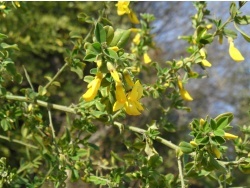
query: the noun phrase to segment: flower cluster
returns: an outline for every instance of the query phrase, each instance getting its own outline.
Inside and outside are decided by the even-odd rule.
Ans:
[[[138,79],[135,83],[134,83],[128,71],[126,69],[122,74],[127,86],[129,90],[128,92],[125,91],[123,82],[120,78],[119,74],[112,64],[109,62],[107,62],[107,68],[111,75],[115,83],[115,89],[116,87],[115,93],[116,101],[113,106],[113,111],[118,111],[116,110],[124,109],[127,114],[132,115],[140,115],[141,113],[144,109],[140,103],[139,101],[143,94],[143,88]],[[87,87],[88,89],[83,95],[84,100],[88,102],[88,101],[92,101],[96,96],[101,85],[101,82],[104,76],[101,72],[98,72],[93,80],[89,83]]]

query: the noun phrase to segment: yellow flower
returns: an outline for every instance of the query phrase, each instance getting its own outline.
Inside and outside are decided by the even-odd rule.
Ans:
[[[114,103],[113,110],[114,111],[116,111],[122,108],[122,106],[123,108],[127,100],[125,92],[123,87],[121,83],[116,83],[116,92],[115,90],[116,100],[118,100]]]
[[[183,87],[181,80],[178,80],[178,86],[180,91],[181,97],[185,100],[190,101],[194,100],[193,99],[190,95]]]
[[[143,111],[144,109],[138,101],[142,96],[143,92],[143,88],[140,83],[139,80],[137,80],[132,90],[128,95],[127,100],[125,104],[125,110],[127,114],[132,115],[139,115],[142,113],[139,111]]]
[[[197,147],[199,145],[193,140],[191,142],[190,140],[190,144],[194,147]]]
[[[222,155],[220,151],[216,146],[212,146],[211,148],[213,153],[215,154],[216,158],[220,159]]]
[[[135,13],[131,10],[129,14],[128,15],[129,18],[131,22],[135,24],[139,24],[140,23]]]
[[[201,62],[203,66],[210,67],[213,65],[208,61],[206,59],[206,53],[204,49],[202,47],[199,51],[202,58],[203,58]]]
[[[101,73],[97,73],[94,79],[95,80],[93,80],[89,83],[87,87],[88,89],[82,97],[87,101],[90,101],[94,99],[97,94],[99,88],[103,77],[103,74]]]
[[[143,55],[144,59],[144,63],[148,64],[149,63],[152,61],[148,54],[145,52]]]
[[[244,58],[240,52],[234,45],[233,41],[229,41],[229,53],[232,59],[237,62],[240,62],[244,60]]]
[[[229,133],[225,133],[224,136],[224,138],[229,139],[235,139],[239,137],[237,136]]]
[[[125,14],[129,14],[130,12],[129,6],[128,8],[130,2],[128,1],[118,1],[117,5],[116,3],[117,9],[117,13],[119,16]]]
[[[140,33],[137,33],[133,40],[133,41],[137,46],[140,42],[140,37],[141,37]]]
[[[208,24],[207,26],[206,24],[206,28],[209,29],[207,30],[212,29],[213,25],[212,24]]]
[[[131,77],[128,71],[126,69],[123,73],[126,83],[131,87],[135,86],[134,85],[134,82],[133,82]]]
[[[114,66],[109,62],[107,62],[107,69],[110,71],[111,75],[115,81],[117,83],[121,83],[121,81],[119,77],[119,75]]]
[[[115,46],[107,48],[113,50],[116,52],[119,50],[119,47]]]
[[[4,5],[0,5],[0,9],[2,10],[6,8],[6,6]]]
[[[210,62],[205,59],[203,59],[201,63],[202,63],[203,66],[210,67],[212,66]]]
[[[138,28],[130,28],[129,30],[132,32],[136,33],[142,30]]]
[[[139,111],[143,111],[144,109],[138,100],[142,97],[143,92],[143,88],[140,83],[139,80],[137,80],[131,92],[128,93],[127,98],[126,96],[123,88],[122,85],[118,84],[116,86],[116,101],[113,107],[113,111],[116,111],[124,107],[125,108],[125,112],[130,115],[139,115],[142,113]]]

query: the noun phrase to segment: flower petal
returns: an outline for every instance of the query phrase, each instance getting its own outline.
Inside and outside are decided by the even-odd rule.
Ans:
[[[143,55],[144,59],[144,63],[148,64],[149,63],[152,61],[151,59],[147,53],[144,53]]]
[[[244,60],[244,58],[240,52],[235,46],[234,48],[234,44],[231,40],[229,47],[229,53],[232,59],[237,62],[240,62]]]
[[[129,100],[125,103],[125,110],[127,114],[132,115],[140,115],[141,113],[137,110],[136,106],[133,101]]]
[[[211,67],[212,65],[210,62],[205,59],[202,60],[202,65],[207,67]]]
[[[116,101],[113,106],[113,111],[115,111],[119,110],[124,107],[124,103],[120,103],[119,101]]]
[[[130,9],[130,14],[129,12],[128,16],[131,22],[135,24],[139,24],[140,23],[135,13],[131,10]]]
[[[183,99],[188,101],[192,101],[193,99],[190,95],[185,89],[181,89],[180,92],[181,95]]]
[[[116,96],[116,100],[119,102],[124,104],[125,103],[127,99],[126,100],[126,96],[123,86],[120,84],[116,84],[116,91],[115,92]]]

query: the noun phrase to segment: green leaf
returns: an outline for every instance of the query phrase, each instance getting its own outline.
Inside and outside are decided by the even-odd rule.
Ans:
[[[95,30],[94,29],[95,36],[97,41],[101,43],[106,42],[106,33],[103,27],[100,23],[96,23]]]
[[[60,82],[56,81],[54,81],[50,84],[58,87],[62,87],[61,86]]]
[[[88,179],[88,181],[92,182],[96,185],[108,185],[106,184],[110,181],[103,178],[95,176],[90,176]]]
[[[224,130],[220,129],[218,129],[214,131],[214,135],[217,136],[222,136],[220,137],[224,136],[225,133]]]
[[[5,43],[1,43],[1,45],[0,46],[4,49],[12,49],[19,50],[18,46],[17,45],[17,44],[10,45]]]
[[[77,15],[77,17],[80,22],[93,23],[93,20],[90,18],[92,17],[90,17],[84,13],[81,13]]]
[[[42,87],[44,86],[39,86],[38,89],[38,94],[42,96],[44,96],[47,92],[46,88]]]
[[[189,153],[193,152],[193,148],[190,143],[183,141],[179,144],[179,146],[180,148],[183,153]]]
[[[110,49],[105,49],[104,51],[105,55],[106,55],[111,58],[114,59],[118,59],[119,58],[117,54],[114,50]]]
[[[106,32],[107,40],[106,38],[107,41],[108,46],[112,40],[114,36],[114,30],[112,26],[104,26],[104,28]]]
[[[227,36],[228,37],[230,37],[234,39],[237,37],[237,33],[232,30],[224,29],[223,32],[223,34]]]
[[[215,121],[217,121],[217,123],[223,118],[225,117],[228,118],[228,123],[229,123],[233,120],[234,116],[231,112],[225,112],[227,113],[223,113],[214,118]]]
[[[155,154],[151,156],[148,162],[148,166],[151,167],[155,168],[156,167],[160,166],[161,165],[163,161],[162,157],[157,154]]]
[[[7,38],[8,38],[8,36],[1,33],[0,34],[0,40]]]
[[[230,12],[231,18],[234,18],[236,15],[238,10],[235,3],[233,3],[235,2],[231,3],[230,8]]]
[[[14,63],[15,62],[9,61],[4,61],[3,64],[4,64],[6,69],[10,74],[15,75],[16,73],[16,69]]]
[[[244,39],[248,42],[250,42],[250,36],[249,36],[238,27],[236,23],[234,23],[235,28],[240,32]]]
[[[83,77],[83,71],[86,64],[81,62],[77,62],[79,63],[75,63],[73,66],[73,63],[70,69],[71,71],[76,73],[79,77],[81,80]]]
[[[210,123],[212,130],[216,130],[218,126],[217,125],[216,121],[213,119],[211,119]]]
[[[6,119],[2,119],[1,122],[1,127],[2,127],[4,131],[6,131],[10,129],[11,129],[11,123]]]
[[[115,31],[113,39],[110,44],[111,48],[113,46],[118,46],[116,47],[122,48],[127,42],[130,36],[131,31],[129,30],[120,29],[116,29],[116,31]]]
[[[227,117],[223,117],[218,120],[220,121],[217,121],[218,129],[223,129],[229,124],[228,121],[229,118]]]
[[[71,31],[69,34],[70,38],[75,39],[81,39],[82,37],[81,33],[77,31]]]
[[[250,24],[250,15],[246,15],[242,16],[236,16],[234,19],[235,23],[241,25],[246,25]]]
[[[96,55],[94,54],[87,54],[84,58],[83,60],[86,61],[92,62],[96,60]]]

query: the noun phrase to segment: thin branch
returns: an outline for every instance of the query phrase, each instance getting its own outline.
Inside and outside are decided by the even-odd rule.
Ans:
[[[52,79],[46,84],[44,88],[47,89],[56,79],[63,71],[68,65],[68,63],[65,63],[58,71]]]
[[[34,91],[34,88],[31,81],[28,73],[24,66],[25,65],[22,66],[25,74],[25,76],[32,90]]]
[[[185,188],[184,177],[183,178],[182,166],[181,161],[179,156],[177,162],[178,163],[179,175],[179,177],[181,181],[181,188]]]
[[[52,109],[54,109],[66,112],[75,114],[77,113],[74,108],[69,107],[61,105],[55,104],[50,103],[42,101],[43,100],[36,100],[35,103],[40,106]],[[27,102],[31,103],[32,101],[26,97],[13,95],[5,95],[5,98],[9,100],[20,101]]]
[[[0,134],[0,139],[6,140],[10,142],[12,142],[20,144],[33,149],[40,149],[38,147],[27,143],[21,141],[16,139],[12,139],[8,137],[1,135]]]
[[[171,148],[171,149],[178,150],[179,148],[178,146],[172,143],[172,142],[165,139],[161,137],[158,136],[154,139],[157,141]],[[134,132],[141,133],[139,134],[143,134],[147,131],[145,130],[137,127],[131,126],[129,126],[128,129]],[[115,122],[114,124],[116,125]]]
[[[51,128],[53,140],[55,140],[56,136],[55,135],[55,131],[53,125],[51,113],[51,111],[48,107],[49,124],[50,129]]]

